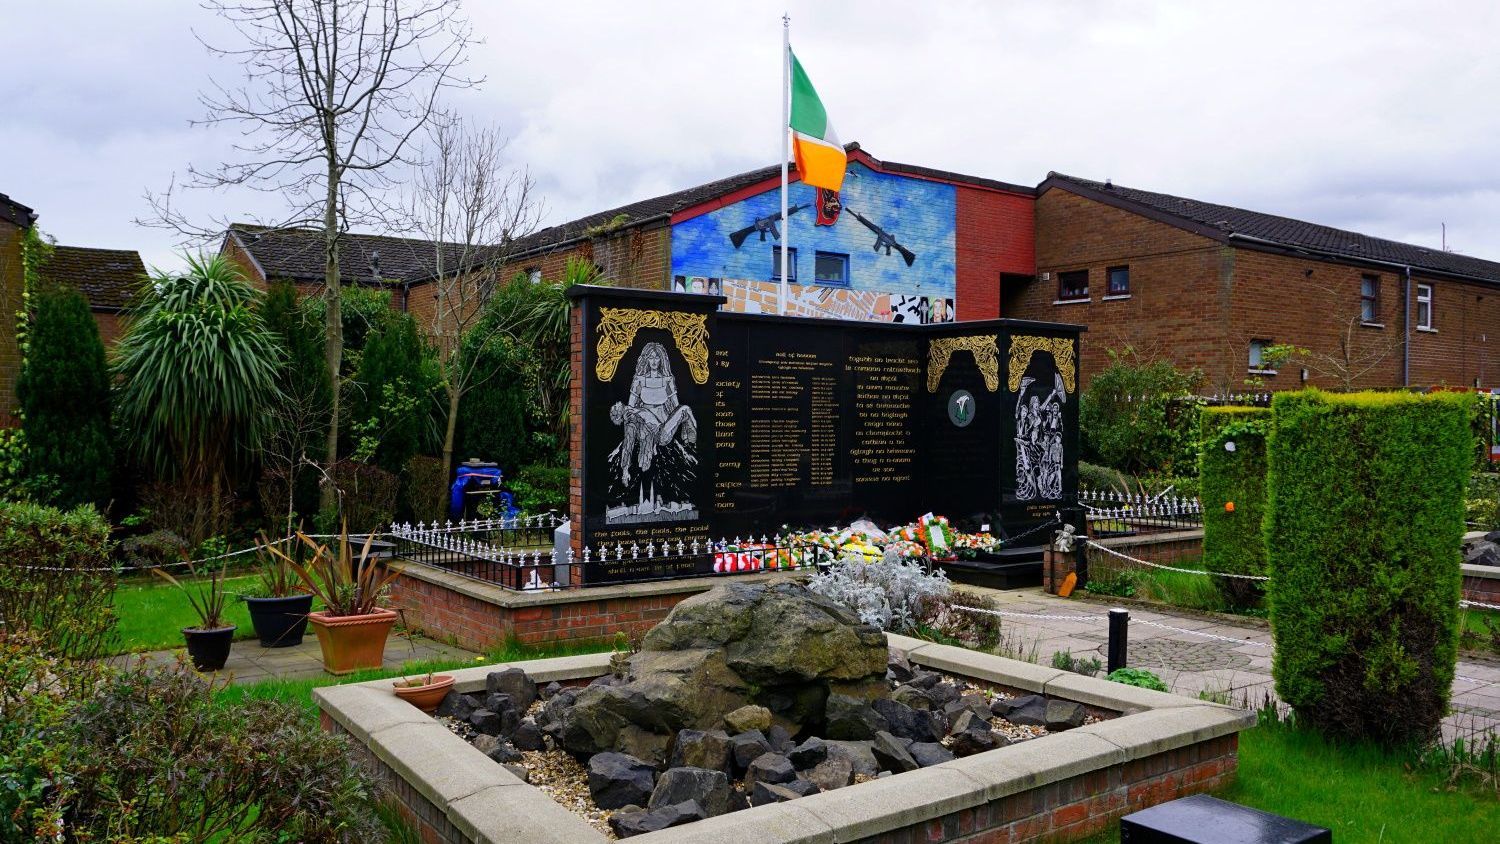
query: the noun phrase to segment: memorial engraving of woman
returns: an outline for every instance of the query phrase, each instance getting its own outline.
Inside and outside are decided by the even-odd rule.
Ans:
[[[609,420],[621,428],[621,441],[608,456],[611,473],[606,521],[610,524],[692,519],[698,516],[692,498],[698,463],[696,452],[698,425],[692,408],[679,402],[676,382],[666,348],[659,342],[649,342],[641,349],[632,378],[628,402],[617,402],[610,408]]]
[[[1057,500],[1062,498],[1063,446],[1063,427],[1062,404],[1068,400],[1061,374],[1054,373],[1052,388],[1044,399],[1040,393],[1045,386],[1032,387],[1038,380],[1029,376],[1021,379],[1016,405],[1016,498],[1020,500]]]

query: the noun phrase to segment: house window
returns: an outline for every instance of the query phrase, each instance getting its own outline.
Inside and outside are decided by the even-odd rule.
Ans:
[[[1107,285],[1106,296],[1125,296],[1130,294],[1130,275],[1128,266],[1118,266],[1107,269]]]
[[[1251,339],[1249,346],[1249,369],[1253,372],[1268,372],[1274,374],[1274,370],[1269,370],[1265,357],[1266,350],[1272,345],[1272,341],[1268,339]]]
[[[526,268],[525,272],[529,282],[533,284],[539,284],[542,280],[542,273],[540,269],[536,267]]]
[[[781,247],[773,244],[771,251],[772,264],[770,275],[772,281],[781,281]],[[793,247],[788,250],[788,283],[795,283],[797,279],[797,248]]]
[[[1059,273],[1058,301],[1084,300],[1089,298],[1088,279],[1088,270],[1082,270]]]
[[[1416,298],[1416,324],[1419,329],[1433,330],[1433,289],[1431,284],[1418,284]]]
[[[848,287],[850,282],[849,275],[849,258],[847,254],[818,251],[815,255],[815,279],[818,284]]]
[[[1367,324],[1379,324],[1379,309],[1380,277],[1373,275],[1364,275],[1361,279],[1361,321]]]

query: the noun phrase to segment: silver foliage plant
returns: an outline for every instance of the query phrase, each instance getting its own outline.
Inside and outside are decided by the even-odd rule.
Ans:
[[[903,632],[911,630],[951,593],[951,583],[941,570],[930,572],[921,562],[902,558],[889,548],[879,562],[868,562],[859,554],[849,554],[831,564],[827,569],[812,576],[808,584],[809,590],[849,607],[864,622],[888,631]]]

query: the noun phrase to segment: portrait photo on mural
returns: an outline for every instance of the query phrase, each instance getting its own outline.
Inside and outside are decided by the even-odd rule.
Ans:
[[[1026,351],[1027,357],[1015,388],[1014,431],[1015,453],[1015,499],[1019,501],[1055,501],[1063,498],[1065,455],[1070,385],[1053,351],[1043,348]],[[1071,345],[1067,345],[1068,357],[1071,358]],[[1017,338],[1018,343],[1029,338]]]
[[[615,430],[616,443],[608,456],[609,481],[607,487],[606,524],[620,524],[681,521],[698,518],[694,499],[697,486],[699,421],[692,407],[682,401],[668,343],[651,340],[641,342],[632,367],[628,353],[614,375],[614,383],[627,382],[624,396],[610,404],[609,419]]]

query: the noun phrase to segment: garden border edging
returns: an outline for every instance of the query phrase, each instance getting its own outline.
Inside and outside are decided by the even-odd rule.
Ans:
[[[922,828],[939,830],[939,841],[999,824],[1026,824],[1038,834],[1081,833],[1131,810],[1218,785],[1234,775],[1234,736],[1256,723],[1253,712],[1078,675],[973,651],[887,633],[889,644],[917,664],[1019,691],[1054,695],[1121,714],[1110,720],[926,768],[781,803],[760,806],[637,837],[643,844],[732,839],[738,844],[834,844]],[[393,696],[388,679],[313,690],[326,729],[351,735],[413,820],[436,840],[459,842],[603,842],[606,838],[586,822],[489,759],[427,715]],[[478,666],[454,671],[455,688],[466,693],[482,689],[489,672],[519,666],[538,682],[587,680],[608,672],[610,653],[604,653]]]

